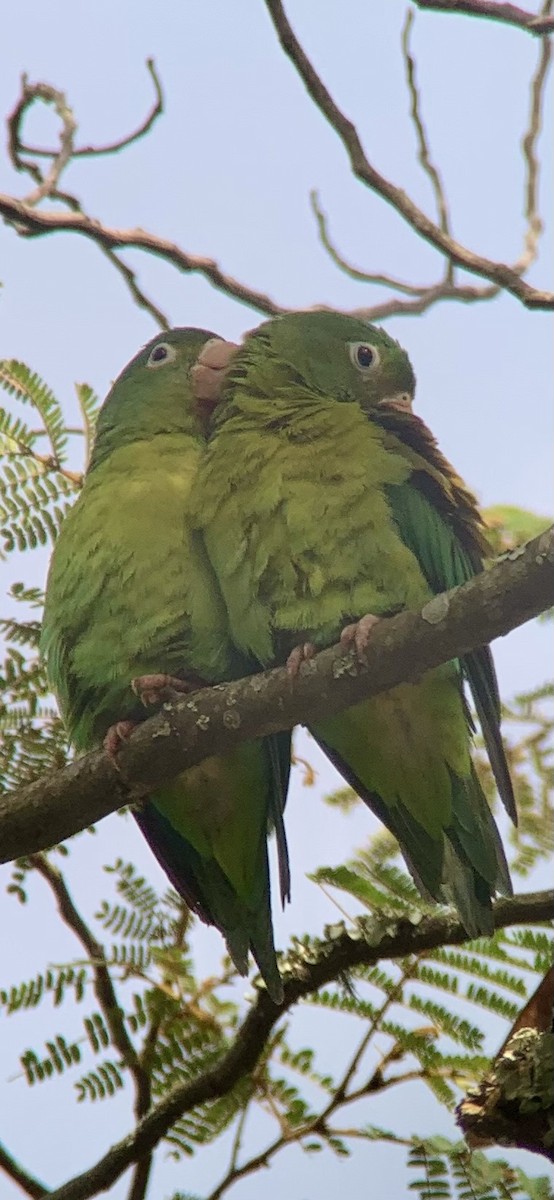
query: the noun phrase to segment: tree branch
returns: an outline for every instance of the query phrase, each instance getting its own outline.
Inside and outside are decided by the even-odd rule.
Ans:
[[[413,0],[417,7],[423,10],[430,10],[448,13],[464,14],[488,19],[515,26],[536,35],[547,35],[554,32],[554,17],[547,15],[530,13],[511,3],[497,3],[492,0]],[[545,14],[551,5],[545,5]]]
[[[310,948],[300,945],[281,962],[285,996],[283,1006],[274,1005],[265,989],[261,991],[231,1045],[219,1062],[196,1079],[176,1087],[124,1138],[110,1149],[104,1157],[88,1170],[51,1192],[49,1200],[85,1200],[108,1188],[135,1162],[155,1147],[175,1122],[187,1112],[201,1104],[227,1094],[242,1077],[254,1069],[272,1029],[289,1008],[308,995],[345,973],[361,965],[373,965],[384,958],[400,958],[445,945],[458,945],[468,940],[467,935],[456,917],[447,912],[440,915],[425,917],[413,925],[407,917],[394,922],[387,918],[358,919],[352,928],[336,927],[327,931],[328,939]],[[547,921],[554,913],[554,892],[519,895],[513,899],[498,901],[494,907],[495,928]]]
[[[550,1032],[542,1032],[532,1028],[523,1028],[509,1040],[485,1077],[477,1087],[472,1087],[465,1098],[457,1107],[457,1122],[461,1127],[471,1148],[496,1144],[515,1147],[543,1155],[554,1163],[554,1106],[553,1073],[554,1035]]]
[[[46,881],[54,894],[62,920],[78,939],[85,951],[92,970],[94,994],[104,1017],[114,1049],[120,1054],[124,1064],[129,1069],[135,1085],[135,1113],[138,1118],[145,1115],[150,1105],[151,1096],[149,1075],[142,1065],[126,1028],[122,1010],[117,999],[111,975],[106,962],[103,946],[96,939],[75,906],[62,874],[42,853],[30,856],[31,865]]]
[[[145,250],[170,263],[183,273],[199,273],[209,280],[216,288],[235,299],[271,316],[286,312],[286,308],[277,304],[268,295],[250,288],[233,277],[224,273],[215,260],[202,256],[189,254],[171,241],[158,237],[139,228],[124,230],[109,227],[81,212],[62,212],[35,210],[22,201],[0,192],[0,215],[16,228],[19,233],[31,237],[57,232],[68,232],[79,233],[109,251],[127,248],[135,248]]]
[[[536,288],[526,282],[514,267],[485,258],[464,247],[425,214],[404,191],[380,174],[365,155],[356,127],[338,107],[299,43],[286,16],[281,0],[264,0],[283,51],[291,61],[316,106],[337,134],[346,150],[354,176],[389,203],[418,234],[446,256],[451,262],[500,286],[518,298],[527,308],[554,309],[554,292]]]
[[[38,1200],[49,1195],[48,1189],[38,1180],[27,1172],[13,1157],[7,1150],[4,1145],[0,1142],[0,1169],[4,1171],[8,1177],[20,1187],[25,1194],[34,1200]]]
[[[123,806],[137,800],[212,754],[226,753],[242,741],[317,720],[401,683],[418,679],[423,672],[505,634],[554,604],[554,526],[464,585],[435,597],[418,612],[404,612],[378,623],[363,661],[336,645],[304,664],[293,683],[285,668],[207,689],[164,705],[162,711],[139,727],[118,754],[117,765],[101,750],[96,751],[20,789],[0,797],[0,861],[7,861],[49,847]]]
[[[327,217],[321,206],[316,192],[312,191],[310,198],[322,245],[337,267],[354,280],[384,286],[411,298],[406,300],[395,297],[377,304],[363,306],[354,310],[354,314],[373,322],[397,315],[419,315],[446,299],[468,304],[495,298],[502,289],[499,284],[478,285],[456,284],[452,259],[447,259],[443,278],[433,284],[413,285],[379,273],[370,273],[355,266],[346,260],[333,243],[329,231]],[[528,125],[522,140],[522,148],[525,167],[524,190],[524,211],[526,227],[522,252],[511,268],[519,274],[525,273],[536,259],[543,226],[539,213],[539,163],[536,148],[541,129],[543,96],[551,58],[551,42],[543,38],[537,66],[530,84],[530,109]],[[441,229],[447,234],[451,234],[446,196],[440,176],[430,161],[430,151],[420,108],[420,99],[415,74],[415,63],[410,51],[409,40],[412,22],[409,11],[404,28],[402,42],[411,106],[411,115],[419,146],[419,161],[430,178],[434,189]]]

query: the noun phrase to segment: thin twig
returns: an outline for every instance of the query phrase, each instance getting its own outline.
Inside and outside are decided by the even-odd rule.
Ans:
[[[497,3],[492,0],[413,0],[420,9],[437,11],[447,13],[464,14],[496,21],[517,27],[536,35],[542,36],[554,33],[554,18],[544,15],[537,15],[526,11],[511,3]]]
[[[407,84],[410,97],[410,114],[416,133],[418,145],[418,159],[431,184],[434,193],[440,228],[447,236],[451,235],[449,212],[443,183],[439,172],[432,160],[426,131],[420,109],[420,98],[416,75],[416,66],[410,44],[414,16],[413,9],[407,11],[401,42],[406,71]],[[454,264],[448,257],[446,263],[445,282],[452,285],[454,281]]]
[[[44,853],[31,855],[29,860],[34,869],[46,880],[54,895],[62,919],[78,939],[85,950],[92,970],[94,992],[107,1026],[113,1046],[118,1051],[133,1077],[135,1088],[135,1112],[142,1117],[148,1109],[150,1101],[150,1079],[140,1064],[136,1050],[126,1028],[122,1011],[117,998],[102,946],[95,938],[73,902],[63,875],[50,861]]]
[[[39,453],[22,440],[10,434],[6,435],[10,442],[17,446],[17,454],[22,457],[29,458],[36,462],[44,473],[54,472],[63,476],[73,485],[77,487],[81,487],[83,481],[83,477],[82,473],[73,471],[62,466],[57,456],[53,454],[43,454]],[[48,431],[44,430],[44,435],[50,437]]]
[[[107,156],[126,148],[147,134],[164,111],[164,99],[161,81],[157,73],[154,59],[148,58],[145,64],[154,85],[155,99],[150,111],[137,129],[130,134],[112,142],[99,146],[90,145],[75,148],[72,153],[72,158],[100,156]],[[27,145],[21,142],[20,147],[22,153],[43,157],[52,157],[56,154],[54,150]]]
[[[366,156],[356,128],[338,107],[298,41],[286,16],[281,0],[264,0],[283,50],[294,66],[316,106],[337,134],[348,156],[353,174],[372,191],[386,200],[421,237],[439,250],[455,264],[474,274],[480,275],[519,298],[527,308],[554,309],[554,292],[536,288],[526,282],[514,268],[504,263],[493,261],[475,253],[457,242],[426,215],[404,191],[380,174]]]
[[[358,1068],[364,1053],[381,1024],[389,1009],[398,999],[404,985],[416,971],[418,966],[421,955],[416,955],[408,965],[403,969],[400,977],[386,997],[380,1007],[375,1013],[335,1093],[321,1115],[324,1121],[344,1102],[348,1102],[349,1098],[348,1088]],[[367,1083],[361,1091],[364,1095],[368,1088]]]
[[[539,214],[539,177],[540,165],[536,151],[536,147],[542,124],[542,103],[544,90],[552,55],[552,45],[548,38],[542,42],[536,70],[531,83],[530,94],[530,111],[528,128],[522,140],[522,150],[527,169],[524,198],[524,211],[527,222],[524,256],[526,268],[536,258],[538,242],[543,230],[543,224]],[[545,9],[552,7],[552,0],[546,0]]]
[[[429,290],[428,285],[413,285],[385,274],[367,272],[356,267],[350,263],[342,256],[333,243],[329,231],[328,218],[321,205],[317,191],[313,189],[310,193],[310,203],[317,223],[319,237],[324,248],[334,263],[353,280],[357,281],[385,286],[406,295],[420,297]]]
[[[129,289],[134,300],[138,306],[149,312],[160,328],[168,331],[171,327],[171,323],[161,310],[146,294],[138,285],[136,273],[112,250],[105,247],[100,247],[107,258],[122,276]]]
[[[77,126],[73,113],[64,94],[50,85],[42,82],[30,85],[25,74],[22,78],[22,95],[15,108],[8,118],[8,152],[15,170],[29,174],[35,181],[37,186],[22,202],[32,208],[43,199],[55,195],[61,175],[74,154],[74,138]],[[45,175],[37,163],[25,161],[23,154],[28,152],[21,142],[20,135],[21,124],[26,113],[36,100],[53,105],[61,123],[59,150],[50,154],[51,164]]]

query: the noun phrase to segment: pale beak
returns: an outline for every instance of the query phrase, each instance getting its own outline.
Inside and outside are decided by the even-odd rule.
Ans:
[[[239,348],[236,344],[220,339],[214,338],[206,342],[190,372],[195,399],[202,407],[212,411],[219,401],[226,375],[236,352]]]
[[[412,413],[413,397],[409,392],[400,392],[385,398],[380,401],[378,406],[385,406],[401,412]]]

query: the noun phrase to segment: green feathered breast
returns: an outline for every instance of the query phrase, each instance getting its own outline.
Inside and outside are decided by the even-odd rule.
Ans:
[[[161,672],[182,678],[191,672],[212,683],[243,674],[249,668],[230,642],[225,608],[199,533],[191,528],[190,495],[206,445],[192,398],[188,373],[209,333],[177,329],[150,342],[119,377],[101,411],[93,455],[82,493],[64,523],[50,566],[42,639],[49,675],[74,746],[82,751],[100,745],[110,725],[122,719],[143,720],[147,715],[130,686],[134,676]],[[156,794],[135,817],[173,883],[198,915],[221,928],[238,969],[245,974],[251,948],[273,997],[279,1001],[282,991],[273,945],[267,852],[268,821],[276,825],[280,842],[282,892],[289,890],[282,816],[290,759],[288,734],[280,738],[248,743],[225,757],[208,759]]]
[[[406,355],[386,334],[354,319],[327,313],[288,315],[268,323],[249,337],[236,360],[199,479],[198,516],[228,610],[233,641],[242,652],[256,656],[264,666],[283,659],[295,644],[310,641],[321,647],[337,640],[343,626],[369,612],[380,616],[423,605],[433,594],[466,579],[480,569],[485,543],[475,503],[437,448],[427,428],[409,411],[416,381]],[[471,727],[462,687],[462,672],[470,682],[502,797],[513,815],[513,796],[499,732],[499,700],[490,654],[485,650],[426,673],[417,684],[405,684],[315,726],[311,730],[348,781],[396,836],[418,884],[437,900],[453,900],[469,933],[492,931],[491,898],[497,890],[510,892],[510,880],[500,840],[471,761]]]

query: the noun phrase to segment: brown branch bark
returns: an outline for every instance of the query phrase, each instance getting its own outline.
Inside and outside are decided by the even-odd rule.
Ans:
[[[376,919],[360,919],[353,926],[318,944],[317,948],[303,951],[302,946],[280,964],[286,989],[283,1006],[275,1006],[265,990],[261,991],[238,1032],[234,1042],[216,1065],[191,1082],[178,1086],[143,1119],[132,1132],[115,1145],[91,1168],[50,1193],[50,1200],[85,1200],[108,1188],[135,1162],[155,1147],[174,1123],[187,1112],[201,1104],[226,1094],[246,1074],[254,1069],[273,1027],[288,1010],[301,999],[359,965],[373,965],[384,958],[395,958],[430,950],[442,945],[457,945],[469,940],[458,919],[447,913],[439,916],[425,917],[416,926],[405,918],[392,923],[389,918],[381,923]],[[500,928],[549,920],[554,913],[554,892],[520,895],[497,903],[494,909],[495,927]]]
[[[38,1200],[49,1195],[48,1189],[35,1177],[29,1174],[13,1156],[8,1151],[3,1144],[0,1143],[0,1170],[3,1170],[8,1177],[19,1186],[24,1194],[32,1198],[32,1200]]]
[[[0,215],[15,227],[18,232],[30,237],[39,236],[56,232],[71,232],[80,234],[109,251],[133,248],[145,250],[169,262],[184,274],[199,273],[209,280],[215,287],[235,299],[271,316],[288,311],[285,307],[279,305],[266,294],[251,288],[223,272],[216,261],[204,256],[189,254],[174,243],[138,228],[123,230],[109,227],[81,212],[55,212],[32,209],[25,202],[6,194],[0,193]]]
[[[84,949],[91,966],[94,994],[106,1022],[112,1044],[129,1070],[135,1084],[135,1114],[139,1118],[145,1115],[150,1105],[151,1095],[149,1075],[142,1065],[124,1022],[123,1013],[115,992],[113,981],[105,959],[104,948],[95,938],[73,902],[63,875],[44,854],[34,854],[30,860],[33,867],[47,882],[56,900],[61,918],[78,939]]]
[[[366,156],[356,128],[336,104],[296,37],[288,20],[281,0],[264,0],[283,50],[294,66],[315,105],[338,135],[347,153],[354,176],[389,203],[418,234],[446,256],[450,262],[503,288],[518,298],[527,308],[554,309],[554,292],[536,288],[526,282],[514,267],[488,259],[475,253],[458,242],[423,212],[404,191],[380,174]]]
[[[242,741],[319,719],[403,682],[418,679],[425,670],[447,661],[507,633],[554,604],[554,526],[461,587],[434,597],[420,612],[410,611],[381,621],[376,628],[363,662],[335,645],[303,665],[294,683],[283,668],[209,689],[164,705],[162,711],[139,727],[119,752],[117,768],[103,751],[92,752],[63,769],[0,798],[0,861],[7,861],[51,846],[130,802],[136,801],[189,767],[216,753],[224,753]]]
[[[554,32],[554,17],[544,14],[536,14],[530,13],[511,3],[498,3],[493,0],[413,0],[417,7],[423,10],[431,10],[447,13],[464,14],[496,21],[518,27],[535,35],[544,36]]]

